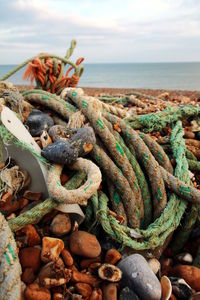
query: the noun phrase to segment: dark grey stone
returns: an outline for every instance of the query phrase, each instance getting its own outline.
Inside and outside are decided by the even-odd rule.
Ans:
[[[170,280],[172,285],[172,291],[175,296],[179,299],[185,300],[189,299],[192,295],[192,288],[188,285],[184,279],[175,277],[169,277]]]
[[[78,150],[73,147],[67,142],[63,140],[60,140],[56,142],[52,144],[51,144],[46,147],[41,151],[41,155],[51,162],[53,162],[59,164],[67,164],[65,165],[72,164],[78,157]]]
[[[119,300],[139,300],[139,298],[135,293],[135,292],[130,289],[128,288],[130,287],[125,287],[125,289],[124,287],[120,293]]]
[[[54,121],[53,120],[49,115],[44,113],[39,110],[34,109],[29,115],[25,123],[25,124],[28,128],[29,131],[32,136],[39,136],[41,135],[43,130],[47,130],[52,126],[54,125]]]

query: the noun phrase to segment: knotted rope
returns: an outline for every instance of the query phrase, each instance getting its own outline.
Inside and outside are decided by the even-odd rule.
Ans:
[[[42,53],[35,57],[28,59],[5,75],[0,80],[1,81],[8,79],[9,77],[28,64],[28,67],[24,74],[24,79],[30,79],[32,83],[35,79],[37,89],[42,89],[53,93],[60,94],[65,87],[76,87],[83,72],[83,67],[81,64],[84,59],[79,57],[75,64],[69,60],[69,59],[73,53],[74,49],[76,45],[76,41],[72,40],[70,47],[67,51],[65,57],[61,57],[57,55],[51,54]],[[66,65],[70,65],[65,75],[64,74],[64,69]],[[70,76],[70,72],[74,69],[74,73]]]
[[[188,116],[195,118],[200,114],[199,108],[189,106],[159,113],[150,115],[135,117],[125,121],[116,116],[124,117],[116,111],[110,110],[108,106],[100,105],[99,100],[86,96],[78,89],[68,89],[63,91],[62,95],[65,99],[41,90],[23,92],[24,100],[46,106],[59,114],[66,122],[76,112],[80,109],[95,131],[98,143],[94,146],[91,156],[103,172],[110,179],[111,185],[109,190],[111,199],[116,212],[121,212],[127,220],[128,226],[120,225],[114,216],[109,213],[109,199],[105,193],[100,192],[99,197],[96,192],[100,182],[100,172],[93,163],[80,167],[79,162],[86,160],[79,159],[75,165],[75,169],[79,171],[65,187],[61,186],[59,179],[62,170],[62,166],[53,166],[50,170],[48,180],[52,199],[47,199],[30,210],[9,221],[10,228],[15,231],[29,223],[35,224],[47,213],[57,206],[59,202],[72,201],[85,204],[85,199],[91,198],[86,210],[89,222],[100,223],[108,235],[122,244],[139,251],[150,250],[161,247],[173,231],[179,226],[187,206],[187,202],[200,203],[200,192],[191,185],[189,177],[185,143],[183,137],[184,131],[180,120]],[[177,164],[174,172],[168,157],[160,145],[143,133],[137,133],[133,128],[145,129],[150,132],[154,128],[162,128],[170,124],[174,124],[170,140],[170,147]],[[34,150],[30,147],[18,141],[1,125],[0,130],[0,135],[4,143],[11,141],[21,147],[30,151],[35,155]],[[190,214],[184,221],[186,226],[194,213],[194,205]],[[120,134],[113,129],[116,123],[120,125]],[[178,246],[186,241],[190,227]],[[167,202],[166,186],[172,192]],[[45,159],[37,154],[37,156],[43,163],[47,163]],[[87,174],[88,180],[79,188]],[[79,197],[74,197],[74,193],[79,190]],[[154,223],[152,219],[152,211],[154,211]],[[151,198],[153,202],[154,210],[152,208]],[[168,115],[172,115],[170,121]]]

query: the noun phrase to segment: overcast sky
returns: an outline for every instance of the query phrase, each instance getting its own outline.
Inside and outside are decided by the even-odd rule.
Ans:
[[[73,38],[77,39],[77,48],[74,54],[74,58],[81,56],[85,56],[85,63],[100,62],[145,62],[190,61],[200,61],[200,0],[0,0],[0,64],[6,64],[19,63],[26,59],[41,52],[49,52],[64,55],[68,46]]]

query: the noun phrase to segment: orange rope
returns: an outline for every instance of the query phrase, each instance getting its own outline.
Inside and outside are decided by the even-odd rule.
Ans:
[[[61,61],[57,59],[53,59],[49,56],[42,58],[38,57],[33,59],[29,64],[24,74],[23,79],[30,79],[31,83],[35,80],[37,86],[42,87],[42,89],[52,93],[60,94],[62,90],[66,87],[76,87],[79,81],[80,77],[75,75],[75,73],[70,76],[69,77],[69,73],[75,68],[71,65],[64,76],[62,69],[63,70]],[[84,58],[80,57],[76,62],[76,67],[83,62]]]

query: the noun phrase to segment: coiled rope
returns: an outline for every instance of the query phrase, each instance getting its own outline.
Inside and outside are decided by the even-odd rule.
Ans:
[[[163,246],[166,240],[175,229],[179,226],[189,201],[193,203],[190,215],[184,219],[186,231],[184,237],[180,239],[179,247],[185,242],[192,227],[186,226],[195,214],[194,205],[200,202],[200,192],[192,186],[189,177],[185,143],[183,138],[184,132],[181,120],[188,116],[195,119],[200,113],[199,107],[186,106],[182,108],[175,108],[156,114],[121,119],[117,116],[123,116],[116,110],[110,110],[109,106],[100,105],[99,100],[94,98],[85,96],[80,89],[65,89],[62,94],[64,98],[39,90],[29,91],[22,93],[26,101],[42,104],[55,111],[64,119],[62,123],[68,121],[71,116],[80,109],[95,131],[98,143],[94,146],[91,156],[104,174],[106,174],[112,184],[110,191],[111,198],[115,212],[122,212],[127,220],[128,226],[119,224],[117,220],[109,212],[110,203],[106,194],[100,191],[99,196],[96,191],[101,180],[99,175],[98,184],[90,183],[91,176],[82,186],[90,191],[86,198],[91,198],[86,210],[86,218],[96,224],[100,223],[109,236],[126,246],[138,251],[151,250]],[[35,224],[47,213],[57,206],[59,202],[63,202],[67,194],[73,193],[84,181],[88,169],[77,167],[79,171],[65,187],[73,191],[67,191],[60,185],[59,176],[63,167],[53,166],[49,173],[48,184],[51,188],[52,199],[48,199],[28,211],[9,221],[10,228],[15,231],[29,223]],[[134,128],[142,129],[146,132],[165,127],[169,124],[173,126],[171,137],[169,141],[173,156],[176,161],[176,166],[174,171],[169,159],[162,147],[142,132],[137,133]],[[5,143],[13,142],[18,146],[29,150],[43,162],[47,164],[46,159],[35,153],[32,148],[16,140],[1,124],[0,129],[1,140]],[[121,133],[117,133],[113,128],[116,123],[120,125]],[[74,198],[74,203],[86,203],[80,198]],[[166,187],[171,191],[167,202]],[[195,166],[194,161],[191,155],[193,168]],[[154,211],[154,222],[151,216]],[[151,200],[153,200],[153,210]]]
[[[76,41],[72,40],[70,47],[67,51],[65,57],[62,57],[54,54],[50,54],[42,53],[35,57],[28,59],[9,72],[0,79],[0,81],[6,80],[12,75],[28,64],[28,67],[24,75],[24,79],[30,78],[31,82],[35,81],[37,89],[42,89],[53,93],[60,94],[65,87],[76,87],[83,72],[83,65],[81,65],[83,58],[78,59],[75,64],[71,61],[69,59],[73,53],[76,45]],[[64,69],[66,65],[70,65],[70,67],[64,76]],[[74,70],[74,72],[71,76],[69,75],[72,70]]]

